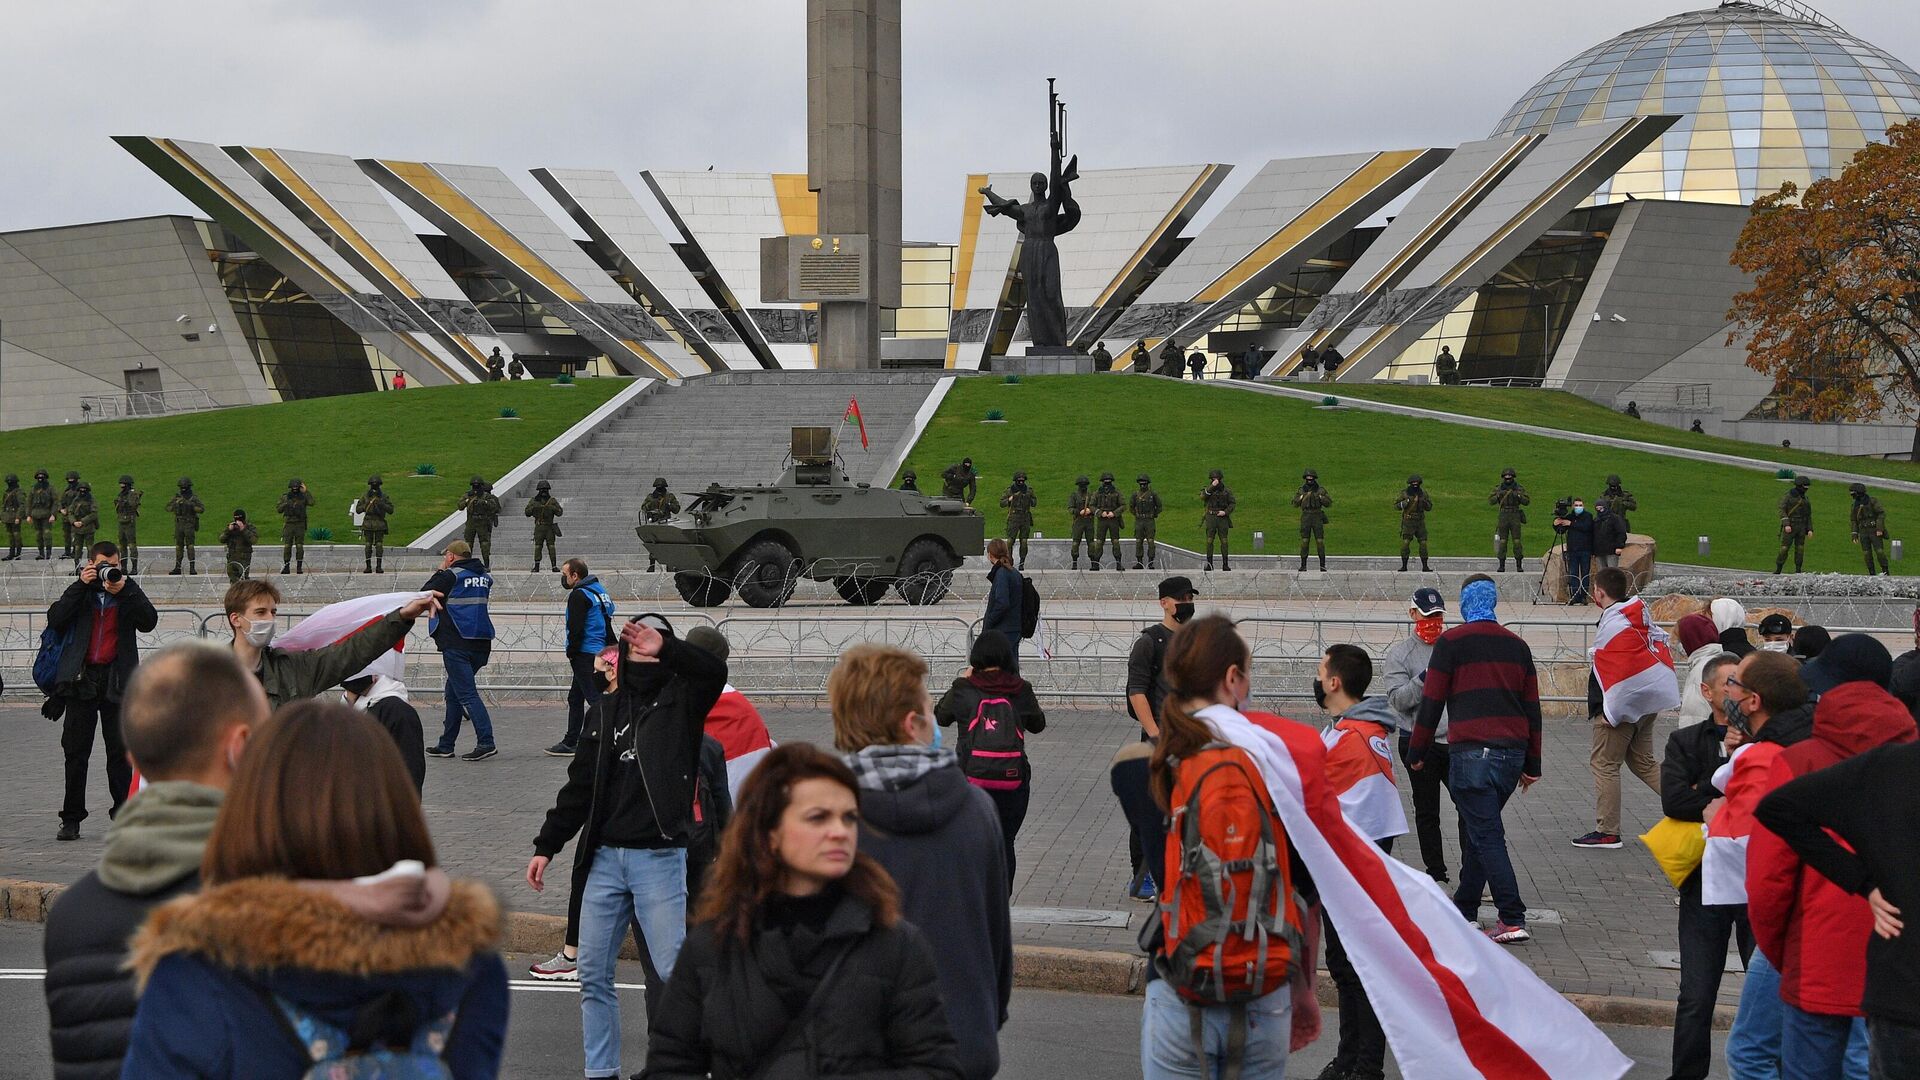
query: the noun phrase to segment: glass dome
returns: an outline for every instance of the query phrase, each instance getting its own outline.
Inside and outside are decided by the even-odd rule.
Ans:
[[[1883,139],[1887,128],[1920,115],[1920,79],[1910,67],[1797,3],[1728,2],[1715,8],[1673,16],[1603,42],[1560,66],[1528,91],[1495,128],[1494,136],[1544,132],[1577,124],[1640,114],[1676,114],[1681,121],[1597,190],[1596,203],[1634,197],[1746,204],[1790,181],[1802,187],[1841,168],[1865,143]]]

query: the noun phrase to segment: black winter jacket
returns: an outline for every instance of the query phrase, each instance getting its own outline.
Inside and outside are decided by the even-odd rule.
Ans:
[[[97,607],[97,597],[109,595],[102,589],[76,579],[48,609],[48,624],[56,630],[73,629],[71,642],[61,655],[57,678],[63,691],[82,675]],[[118,702],[126,682],[138,662],[138,633],[152,631],[158,624],[157,612],[136,581],[129,577],[114,600],[119,608],[117,656],[110,668],[107,689],[107,700]]]
[[[1565,549],[1568,554],[1590,554],[1596,549],[1595,538],[1596,529],[1594,517],[1590,513],[1574,514],[1563,519],[1569,523],[1566,527],[1565,538]]]
[[[1628,526],[1625,518],[1620,514],[1610,511],[1598,518],[1595,524],[1592,542],[1594,551],[1601,555],[1611,556],[1626,545],[1628,534]]]
[[[150,894],[129,894],[110,889],[100,881],[97,871],[91,871],[63,893],[46,925],[44,945],[47,972],[45,985],[56,1080],[116,1080],[120,1075],[137,1004],[132,975],[125,969],[129,940],[146,920],[151,910],[174,897],[198,891],[199,875],[195,871]]]
[[[935,705],[934,715],[939,724],[957,728],[957,752],[964,769],[976,735],[968,727],[984,699],[1004,697],[1009,700],[1018,716],[1021,730],[1028,735],[1042,732],[1046,725],[1046,718],[1030,683],[1013,672],[994,670],[957,678]],[[1030,760],[1022,759],[1023,774],[1030,780]]]
[[[784,948],[765,948],[772,931],[759,929],[750,948],[719,940],[710,925],[695,926],[683,943],[656,1022],[652,1023],[645,1079],[654,1080],[765,1078],[769,1080],[825,1076],[860,1076],[875,1080],[958,1080],[961,1076],[928,941],[905,920],[890,929],[875,926],[870,907],[844,894],[825,924],[823,949],[842,956],[815,993],[818,1005],[786,1054],[780,1047],[793,1015],[775,987],[793,979]]]
[[[1661,766],[1661,804],[1665,816],[1684,821],[1703,821],[1706,806],[1724,794],[1712,785],[1712,775],[1728,757],[1721,748],[1726,729],[1711,722],[1701,722],[1681,728],[1670,734]]]

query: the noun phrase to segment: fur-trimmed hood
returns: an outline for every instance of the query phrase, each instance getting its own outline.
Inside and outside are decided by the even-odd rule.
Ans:
[[[132,941],[128,965],[142,991],[156,966],[169,955],[193,953],[216,967],[277,978],[278,973],[305,973],[353,980],[438,972],[466,974],[476,956],[496,950],[503,934],[499,903],[485,886],[469,881],[454,881],[445,911],[432,924],[417,928],[386,927],[358,916],[333,897],[281,878],[252,878],[225,883],[157,907]]]

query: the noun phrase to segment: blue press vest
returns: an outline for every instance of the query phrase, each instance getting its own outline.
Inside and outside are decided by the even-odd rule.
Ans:
[[[577,585],[575,589],[586,594],[589,602],[580,651],[589,655],[596,655],[612,643],[610,624],[615,611],[615,606],[597,579],[589,579]]]
[[[487,608],[492,582],[491,576],[483,570],[475,570],[457,564],[450,569],[456,578],[445,598],[446,617],[451,619],[456,630],[462,637],[471,640],[491,640],[496,636]],[[437,617],[430,620],[429,635],[437,630],[441,619]]]

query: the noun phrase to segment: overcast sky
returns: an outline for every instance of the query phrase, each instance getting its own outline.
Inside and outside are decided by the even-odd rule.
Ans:
[[[8,58],[0,67],[6,151],[0,174],[0,230],[196,210],[109,139],[127,134],[501,166],[532,190],[532,166],[797,171],[804,170],[804,0],[533,0],[439,4],[410,0],[194,0],[189,4],[90,0],[8,4]],[[1547,71],[1601,39],[1711,0],[1341,0],[970,0],[904,0],[905,229],[908,239],[953,240],[968,172],[1045,167],[1045,77],[1058,76],[1083,168],[1221,162],[1237,166],[1219,201],[1270,157],[1456,143],[1486,136],[1509,105]],[[1910,0],[1826,0],[1821,10],[1847,29],[1920,68],[1920,4]]]

